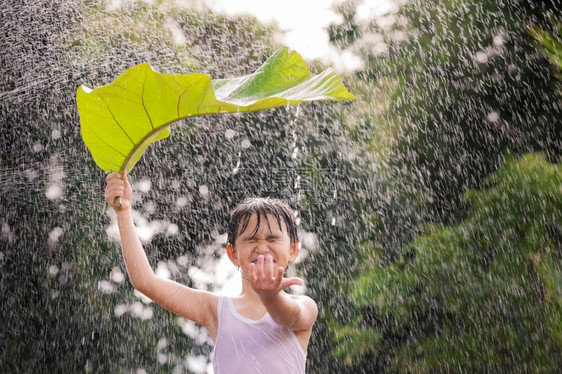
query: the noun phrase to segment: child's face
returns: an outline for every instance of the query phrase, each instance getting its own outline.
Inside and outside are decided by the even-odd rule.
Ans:
[[[247,272],[249,265],[256,262],[259,255],[268,256],[272,257],[274,266],[281,266],[285,269],[289,263],[294,262],[299,254],[298,242],[291,244],[287,228],[285,223],[281,221],[281,228],[278,224],[275,216],[268,214],[269,226],[263,216],[260,220],[260,225],[255,235],[253,235],[257,224],[257,215],[253,214],[250,218],[247,228],[243,233],[239,232],[233,246],[229,244],[227,246],[227,251],[231,260],[235,266],[240,266],[243,272]]]

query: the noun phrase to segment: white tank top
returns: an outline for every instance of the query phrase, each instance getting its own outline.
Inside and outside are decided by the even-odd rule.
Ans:
[[[217,310],[218,320],[218,329],[212,360],[215,374],[305,374],[306,355],[293,331],[277,324],[267,312],[260,320],[252,320],[244,317],[237,312],[234,306],[232,298],[220,296],[218,302]]]

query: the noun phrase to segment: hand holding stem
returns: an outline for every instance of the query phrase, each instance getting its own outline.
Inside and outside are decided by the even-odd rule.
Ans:
[[[127,177],[127,173],[125,170],[122,177],[116,173],[111,173],[106,177],[107,185],[105,191],[105,199],[111,207],[112,207],[118,212],[124,210],[128,210],[132,204],[132,190]]]

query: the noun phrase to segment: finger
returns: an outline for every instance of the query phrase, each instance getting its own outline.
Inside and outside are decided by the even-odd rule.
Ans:
[[[107,184],[107,186],[111,187],[114,186],[118,186],[123,187],[124,184],[122,180],[118,178],[112,178]]]
[[[279,288],[282,282],[284,273],[284,268],[282,267],[278,267],[275,271],[274,278],[272,279],[274,288]]]
[[[273,268],[273,261],[272,257],[269,255],[265,257],[264,268],[264,274],[265,280],[270,281],[274,279]]]
[[[113,179],[118,176],[115,172],[113,172],[109,174],[106,177],[106,181],[108,182],[112,180]]]
[[[277,278],[281,280],[282,280],[284,275],[284,270],[286,270],[282,267],[280,265],[277,269],[277,271],[276,278]]]
[[[117,185],[113,184],[109,184],[105,191],[105,196],[108,197],[118,194],[123,190],[122,186]]]
[[[256,270],[256,265],[253,263],[251,263],[249,267],[249,278],[252,283],[255,283],[257,279]]]
[[[119,178],[117,174],[115,176],[111,178],[108,182],[108,185],[118,185],[123,186],[124,184],[123,180]]]
[[[123,189],[123,185],[118,183],[112,183],[111,185],[110,183],[106,189],[106,195],[109,195],[122,193]]]
[[[291,286],[302,286],[304,285],[304,281],[303,280],[299,278],[294,277],[292,278],[283,278],[283,280],[281,283],[281,285],[283,289]]]
[[[115,187],[116,186],[123,188],[124,184],[123,185],[123,181],[118,178],[113,178],[109,180],[108,181],[106,185],[106,189],[110,189]]]
[[[263,255],[259,255],[257,259],[256,265],[257,273],[257,279],[259,280],[263,280],[264,278],[264,259]]]
[[[113,203],[113,200],[118,196],[122,196],[123,194],[123,186],[121,185],[116,184],[112,184],[110,185],[109,185],[105,192],[105,197],[108,202]]]

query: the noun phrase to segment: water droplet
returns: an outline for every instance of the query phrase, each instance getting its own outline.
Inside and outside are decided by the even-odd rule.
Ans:
[[[166,232],[167,235],[172,236],[177,235],[179,232],[179,227],[175,224],[170,224],[167,229]]]
[[[486,118],[488,122],[493,123],[499,120],[499,113],[494,111],[488,114]]]
[[[151,188],[151,181],[148,179],[143,179],[134,184],[134,185],[137,190],[144,193],[149,192]]]
[[[477,63],[484,64],[488,61],[488,57],[486,53],[482,51],[480,51],[476,53],[474,58]]]
[[[125,281],[125,277],[120,268],[116,267],[114,267],[111,272],[110,274],[110,278],[113,282],[118,283],[122,283]]]
[[[54,276],[56,276],[59,272],[59,268],[55,265],[51,265],[48,267],[48,271],[49,275]]]
[[[199,188],[199,193],[203,198],[207,198],[209,194],[209,187],[208,189],[207,185],[201,185]]]
[[[61,133],[60,130],[56,129],[53,129],[51,135],[52,139],[59,139],[61,137]]]
[[[237,132],[235,130],[231,129],[227,129],[225,132],[225,138],[228,140],[230,140],[236,136]]]

